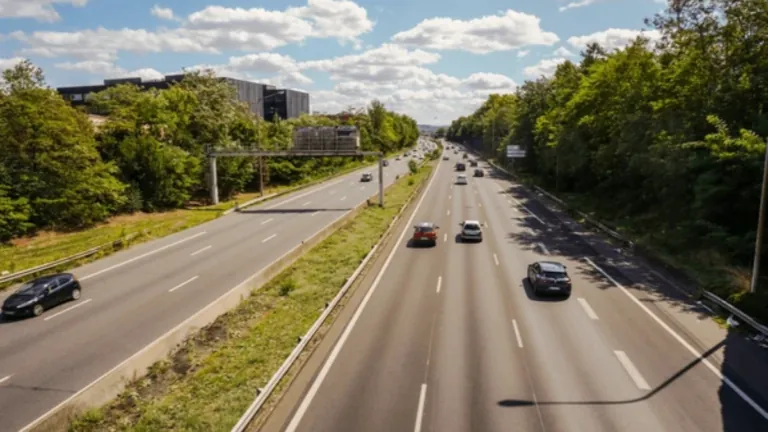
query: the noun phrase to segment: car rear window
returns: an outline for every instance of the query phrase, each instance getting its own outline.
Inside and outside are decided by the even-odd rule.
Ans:
[[[567,276],[565,272],[560,272],[547,271],[543,272],[543,275],[548,278],[563,278]]]
[[[429,226],[420,226],[416,228],[417,233],[418,232],[430,232],[434,231],[434,228]]]
[[[465,224],[464,227],[467,229],[478,230],[481,228],[476,224]]]

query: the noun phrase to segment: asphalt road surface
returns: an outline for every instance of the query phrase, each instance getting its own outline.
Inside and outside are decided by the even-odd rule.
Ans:
[[[621,261],[618,252],[586,234],[572,232],[577,227],[511,182],[494,174],[488,165],[480,165],[493,175],[470,179],[469,186],[454,185],[456,156],[450,151],[451,161],[442,161],[411,222],[402,226],[403,236],[350,300],[350,310],[345,310],[267,420],[261,431],[436,431],[499,431],[650,432],[768,431],[765,397],[764,353],[740,346],[742,339],[717,326],[705,313],[661,290],[650,289],[632,280],[643,272]],[[567,265],[575,286],[569,300],[537,298],[525,281],[527,263],[551,258]],[[414,248],[407,244],[414,222],[433,221],[441,227],[440,241],[436,248]],[[455,241],[461,220],[474,219],[486,224],[483,243],[467,244]],[[748,364],[737,355],[759,360],[753,370],[731,371],[728,364]]]
[[[83,285],[82,299],[48,310],[38,318],[15,321],[0,320],[0,431],[10,431],[22,428],[132,355],[335,220],[378,191],[378,168],[366,168],[308,189],[297,192],[158,240],[145,243],[74,270]],[[406,174],[408,158],[397,161],[393,158],[385,169],[385,185],[391,184],[397,174]],[[374,182],[360,183],[361,173],[367,171],[374,173]]]

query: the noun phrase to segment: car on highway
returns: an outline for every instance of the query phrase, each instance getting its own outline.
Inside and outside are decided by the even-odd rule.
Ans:
[[[459,185],[467,185],[468,183],[468,181],[466,175],[461,174],[457,176],[456,180],[456,184]]]
[[[373,175],[370,173],[363,173],[361,177],[361,182],[369,182],[373,180]]]
[[[412,244],[420,244],[425,243],[430,244],[434,247],[437,243],[438,233],[439,227],[433,223],[429,222],[422,222],[414,226],[414,232],[412,238]]]
[[[39,316],[46,310],[70,300],[78,300],[81,296],[81,286],[75,275],[68,273],[64,273],[39,277],[22,285],[4,301],[1,309],[3,317],[8,317],[12,318],[28,316]]]
[[[396,159],[396,161],[400,161],[402,159],[401,156],[397,156]]]
[[[467,241],[476,241],[481,242],[483,237],[481,224],[475,220],[465,220],[467,221],[460,222],[461,230],[459,238],[462,242]]]
[[[484,171],[481,169],[475,169],[474,172],[474,176],[477,177],[484,177]]]
[[[572,283],[567,271],[566,266],[558,262],[552,261],[538,261],[529,265],[527,271],[528,281],[535,295],[550,294],[559,294],[567,297],[571,295]]]
[[[446,161],[450,159],[449,158],[448,156],[443,156],[442,160]]]
[[[383,159],[382,164],[384,167],[389,166],[389,162],[388,160],[384,160]]]
[[[466,166],[464,163],[458,162],[457,162],[455,166],[456,171],[464,171],[466,170]]]
[[[476,167],[478,166],[478,162],[475,160],[470,160],[470,166],[472,167]]]
[[[469,157],[467,153],[464,153],[463,155],[463,159],[468,159]]]

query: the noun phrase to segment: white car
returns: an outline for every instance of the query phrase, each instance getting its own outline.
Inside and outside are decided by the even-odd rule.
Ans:
[[[475,220],[467,220],[458,224],[461,226],[460,240],[463,241],[472,240],[476,241],[481,242],[483,237],[482,232],[482,228],[480,222]]]
[[[461,174],[457,176],[456,180],[456,184],[459,185],[467,185],[468,183],[468,181],[466,175]]]

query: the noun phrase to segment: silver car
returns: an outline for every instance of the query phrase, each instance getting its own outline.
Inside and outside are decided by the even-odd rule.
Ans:
[[[467,220],[458,224],[461,226],[460,241],[467,241],[469,240],[481,242],[483,237],[482,232],[482,227],[479,221],[473,220]]]

